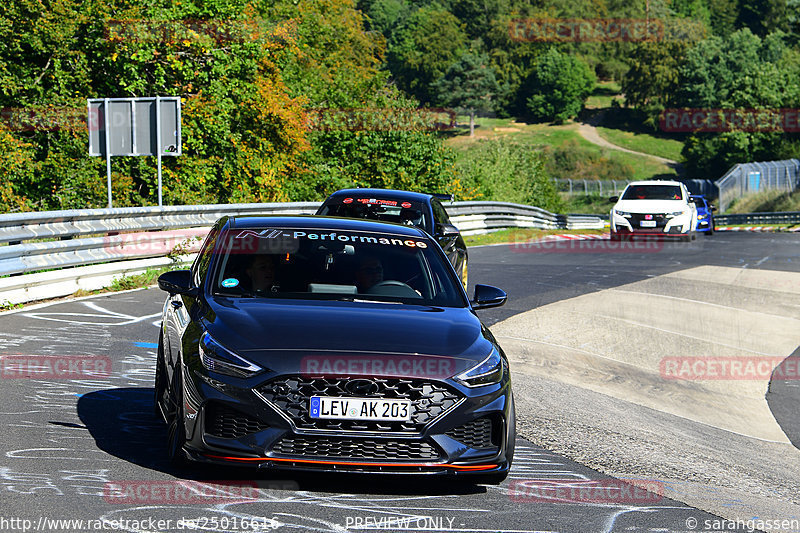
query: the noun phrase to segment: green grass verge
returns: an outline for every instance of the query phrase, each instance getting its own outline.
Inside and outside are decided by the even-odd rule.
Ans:
[[[587,195],[581,194],[574,194],[572,195],[561,193],[562,198],[566,204],[564,213],[571,214],[585,214],[608,215],[613,205],[608,199],[613,195],[613,190],[606,195],[592,194]]]
[[[602,234],[605,230],[595,230],[591,229],[579,230],[567,230],[561,229],[547,230],[524,228],[512,228],[485,234],[464,236],[465,243],[469,246],[478,246],[492,244],[498,244],[520,242],[549,235],[569,233],[572,234]]]
[[[158,268],[150,268],[141,274],[129,275],[124,275],[118,278],[114,278],[111,284],[99,292],[112,292],[128,290],[147,287],[155,284],[159,276],[164,273],[175,269],[177,265]]]
[[[618,82],[610,81],[606,81],[604,82],[599,82],[592,93],[588,98],[585,104],[585,107],[590,109],[605,108],[611,107],[613,99],[616,99],[622,103],[621,88]]]
[[[684,145],[681,141],[662,137],[648,133],[627,131],[612,128],[602,127],[598,127],[597,130],[601,137],[615,145],[639,152],[645,153],[676,161],[681,161],[681,151]]]
[[[745,196],[736,200],[727,210],[726,214],[748,213],[755,212],[788,212],[800,211],[800,191],[793,193],[772,190]]]
[[[577,130],[578,124],[573,122],[561,125],[537,124],[526,124],[514,122],[510,119],[477,119],[482,127],[476,129],[474,137],[470,138],[468,132],[457,135],[447,140],[447,144],[459,151],[469,150],[471,144],[483,139],[503,139],[539,147],[552,146],[559,146],[568,142],[575,142],[581,147],[594,153],[628,165],[633,171],[631,179],[636,180],[650,179],[657,176],[667,179],[677,176],[675,171],[669,166],[646,157],[603,148],[591,143],[582,137]]]

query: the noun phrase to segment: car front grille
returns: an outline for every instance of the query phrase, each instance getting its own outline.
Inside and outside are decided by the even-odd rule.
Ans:
[[[647,229],[664,228],[669,220],[665,214],[652,214],[648,215],[642,214],[632,213],[630,218],[628,219],[633,229]],[[655,220],[656,224],[655,228],[642,228],[641,221],[647,220],[649,219],[644,218],[647,216],[653,217],[649,220]]]
[[[487,417],[483,417],[475,420],[446,432],[446,435],[472,448],[488,448],[497,447],[499,443],[497,439],[493,439],[493,423],[491,419]]]
[[[371,421],[312,419],[308,411],[311,396],[344,397],[358,396],[348,393],[344,388],[351,378],[316,378],[297,376],[277,378],[257,388],[259,394],[278,408],[289,417],[298,429],[320,429],[342,431],[371,431],[411,433],[419,433],[426,425],[439,417],[459,402],[461,398],[457,393],[444,385],[424,380],[407,378],[370,378],[377,386],[377,391],[367,396],[371,398],[404,399],[410,400],[412,404],[411,421]]]
[[[425,442],[413,440],[364,439],[332,437],[317,437],[289,436],[281,439],[272,448],[272,454],[281,455],[320,458],[328,458],[358,460],[427,461],[440,459],[440,455],[433,446]]]
[[[215,437],[232,439],[242,437],[265,429],[269,427],[268,425],[255,418],[221,404],[214,402],[210,402],[206,408],[205,413],[205,432]]]

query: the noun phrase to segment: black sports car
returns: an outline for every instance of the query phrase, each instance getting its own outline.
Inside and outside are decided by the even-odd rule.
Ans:
[[[505,304],[506,294],[493,286],[477,285],[471,303],[439,246],[423,230],[413,227],[337,217],[223,217],[212,228],[191,269],[164,273],[158,285],[170,294],[164,306],[155,383],[156,411],[169,425],[169,455],[178,464],[186,459],[212,463],[250,465],[264,468],[364,472],[395,472],[470,475],[475,482],[499,483],[508,473],[513,455],[515,435],[514,405],[506,356],[474,310]]]
[[[331,194],[317,211],[316,215],[371,219],[398,223],[415,226],[424,230],[435,239],[444,251],[453,266],[466,290],[468,284],[468,254],[466,245],[458,229],[452,224],[446,211],[440,200],[448,195],[429,194],[397,190],[365,188],[361,189],[342,189]]]

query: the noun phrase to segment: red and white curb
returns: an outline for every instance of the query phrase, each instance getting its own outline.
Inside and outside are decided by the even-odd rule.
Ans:
[[[792,226],[749,226],[745,227],[739,226],[731,227],[733,226],[719,226],[715,228],[715,231],[730,231],[739,232],[743,231],[750,232],[800,232],[800,226],[795,227],[793,224]]]

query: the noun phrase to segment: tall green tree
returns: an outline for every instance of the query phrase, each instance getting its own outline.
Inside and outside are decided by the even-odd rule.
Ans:
[[[534,118],[540,120],[548,120],[560,123],[577,116],[586,100],[595,88],[596,78],[594,74],[585,63],[575,57],[560,53],[553,47],[541,57],[535,70],[530,84],[531,92],[527,102],[529,111]]]
[[[800,103],[800,88],[796,82],[800,75],[800,63],[797,59],[797,53],[787,46],[784,33],[773,33],[763,40],[746,28],[723,38],[713,37],[701,42],[687,53],[685,62],[679,69],[679,89],[670,103],[671,107],[708,109],[772,109],[797,107]],[[696,132],[687,139],[683,151],[689,173],[704,177],[719,177],[733,164],[751,161],[775,159],[777,154],[792,152],[789,148],[797,143],[797,133],[774,131],[759,131],[751,126],[743,126],[737,130],[718,132]]]
[[[434,83],[434,89],[438,95],[438,102],[443,105],[453,107],[461,113],[467,112],[470,117],[470,136],[474,136],[474,118],[476,112],[487,113],[493,111],[493,99],[497,93],[499,88],[492,69],[490,68],[488,54],[470,51],[462,55],[460,59],[450,66],[445,75]]]
[[[443,75],[454,61],[465,51],[467,39],[461,23],[452,13],[437,5],[420,8],[405,20],[395,31],[389,41],[386,59],[388,66],[397,85],[423,103],[431,102],[436,98],[430,85]]]

